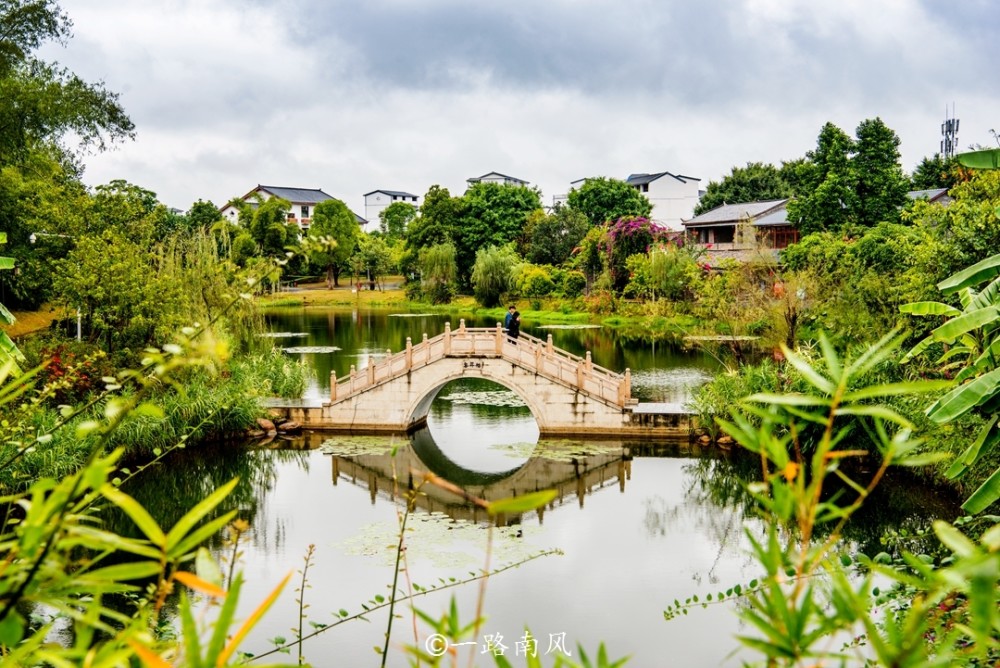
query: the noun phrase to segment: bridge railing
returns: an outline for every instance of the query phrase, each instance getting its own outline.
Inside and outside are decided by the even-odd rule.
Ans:
[[[340,378],[331,373],[330,386],[330,401],[335,402],[356,394],[368,388],[394,379],[446,357],[493,357],[506,359],[525,369],[577,390],[623,407],[631,402],[630,371],[619,374],[592,363],[589,350],[583,358],[553,346],[551,334],[545,341],[523,333],[515,342],[498,325],[494,328],[466,328],[462,319],[458,329],[453,331],[447,321],[444,333],[429,339],[425,333],[422,341],[415,345],[407,337],[405,349],[395,354],[388,349],[383,359],[370,361],[367,366],[359,371],[352,365],[349,374]]]

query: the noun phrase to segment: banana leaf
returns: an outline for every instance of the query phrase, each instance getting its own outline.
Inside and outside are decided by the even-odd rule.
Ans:
[[[996,369],[952,390],[942,397],[927,410],[928,417],[938,424],[943,424],[956,418],[987,401],[1000,390],[1000,369]]]
[[[941,302],[924,301],[920,302],[914,302],[902,305],[899,308],[900,312],[923,316],[959,316],[962,312],[954,307]]]
[[[1000,168],[1000,149],[986,149],[958,154],[955,156],[959,163],[965,167],[972,169],[996,169]]]
[[[990,323],[1000,319],[1000,310],[995,306],[990,306],[972,311],[951,319],[931,332],[934,340],[951,343],[961,336],[978,329]]]
[[[938,283],[937,287],[945,294],[951,294],[962,289],[980,284],[1000,274],[1000,254],[996,254],[977,263],[961,271]]]

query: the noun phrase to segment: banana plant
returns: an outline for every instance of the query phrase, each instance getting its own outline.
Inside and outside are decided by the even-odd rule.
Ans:
[[[1000,254],[996,254],[940,282],[937,287],[946,295],[958,293],[961,309],[939,302],[919,302],[903,305],[900,311],[914,315],[945,317],[945,321],[909,351],[900,361],[906,362],[938,343],[945,345],[945,353],[936,361],[943,371],[957,370],[954,380],[955,386],[927,409],[928,418],[939,424],[948,423],[974,410],[988,421],[974,442],[955,461],[945,474],[952,479],[960,477],[1000,441],[1000,292]],[[966,501],[963,507],[968,513],[979,513],[1000,498],[1000,467]]]
[[[947,344],[938,363],[944,371],[959,369],[955,379],[956,386],[927,409],[929,418],[940,424],[948,423],[974,410],[988,421],[974,441],[955,461],[945,474],[952,479],[960,477],[1000,441],[1000,284],[1000,253],[980,261],[944,280],[937,286],[944,295],[958,294],[962,310],[940,302],[918,302],[901,306],[901,312],[917,315],[949,318],[906,354],[901,361],[905,362],[928,349],[935,343]],[[970,513],[978,513],[1000,499],[1000,466],[963,504],[963,509]],[[1000,148],[958,154],[957,159],[963,166],[973,169],[1000,169]],[[1000,219],[1000,206],[995,213]]]

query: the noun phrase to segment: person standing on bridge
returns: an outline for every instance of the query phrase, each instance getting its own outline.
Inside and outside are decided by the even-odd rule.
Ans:
[[[515,344],[516,346],[516,341],[519,337],[521,323],[519,311],[515,310],[512,314],[507,329],[509,337],[515,340]]]
[[[503,326],[504,330],[509,330],[510,322],[516,310],[515,305],[510,305],[507,314],[505,315],[504,324]]]

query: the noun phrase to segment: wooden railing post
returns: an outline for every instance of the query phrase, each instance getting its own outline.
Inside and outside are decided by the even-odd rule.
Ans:
[[[497,355],[502,355],[503,349],[503,338],[502,325],[498,322],[496,326],[495,337],[495,351]]]
[[[405,367],[407,371],[410,371],[412,367],[413,357],[411,336],[406,338],[405,357]]]
[[[547,336],[546,347],[546,352],[549,356],[553,354],[553,344],[552,335],[550,332]]]
[[[452,335],[451,330],[450,321],[445,322],[444,341],[444,354],[448,356],[451,352],[451,339]]]
[[[337,379],[335,371],[330,371],[330,402],[332,403],[336,401],[337,395]]]

